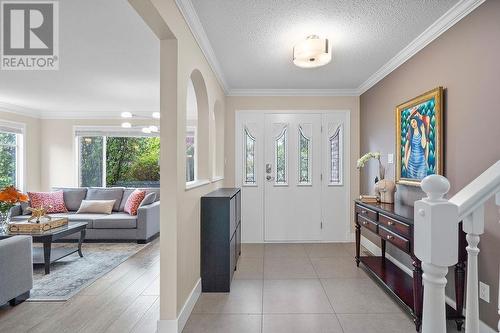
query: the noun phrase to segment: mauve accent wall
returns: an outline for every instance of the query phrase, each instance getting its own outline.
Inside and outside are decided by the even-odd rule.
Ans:
[[[445,87],[444,141],[445,175],[451,182],[450,196],[456,193],[494,163],[500,159],[500,0],[489,0],[483,4],[360,97],[360,137],[361,153],[372,151],[381,151],[383,155],[383,162],[387,162],[387,153],[393,153],[395,158],[395,106],[438,86]],[[496,327],[498,320],[497,308],[500,253],[500,214],[492,199],[486,206],[486,219],[485,234],[481,237],[479,261],[479,279],[490,286],[490,304],[480,300],[480,319],[492,327]],[[376,163],[372,163],[362,171],[360,185],[361,193],[370,193],[373,189],[373,180],[377,173]],[[419,187],[398,186],[397,198],[411,204],[423,195]],[[389,165],[389,177],[394,178],[394,165]],[[451,285],[447,289],[447,294],[453,296]],[[400,258],[395,249],[390,249],[391,253]],[[448,274],[448,281],[452,280],[452,275]]]

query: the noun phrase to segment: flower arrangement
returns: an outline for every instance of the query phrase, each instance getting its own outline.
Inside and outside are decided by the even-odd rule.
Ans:
[[[11,208],[18,203],[23,202],[28,202],[28,196],[24,194],[19,191],[13,186],[9,186],[0,191],[0,229],[6,227],[4,226],[8,221],[9,213]]]
[[[357,169],[359,169],[363,168],[370,159],[374,159],[378,160],[379,164],[379,180],[380,180],[384,179],[385,175],[385,170],[380,160],[381,154],[380,152],[369,152],[358,159],[357,164]]]

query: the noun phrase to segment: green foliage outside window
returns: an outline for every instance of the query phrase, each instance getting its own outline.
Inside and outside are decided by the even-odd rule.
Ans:
[[[159,186],[160,174],[159,158],[160,154],[160,139],[156,137],[93,137],[93,144],[88,144],[84,142],[89,138],[81,138],[81,186],[102,186],[102,176],[103,172],[102,163],[103,144],[105,139],[106,151],[106,186],[116,186],[143,187]]]
[[[16,186],[16,148],[17,141],[16,134],[4,132],[0,132],[0,189],[9,186]]]

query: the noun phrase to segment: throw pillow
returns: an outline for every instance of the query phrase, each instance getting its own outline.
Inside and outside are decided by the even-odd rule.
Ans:
[[[144,200],[146,192],[145,191],[137,190],[137,189],[132,192],[127,200],[123,211],[131,215],[137,215],[137,211],[142,201]]]
[[[113,205],[115,204],[115,200],[82,200],[80,207],[76,213],[77,214],[89,213],[102,214],[111,214],[113,209]]]
[[[64,213],[68,212],[68,211],[65,205],[63,195],[63,191],[57,191],[53,192],[27,192],[30,200],[31,207],[35,208],[39,208],[43,206],[46,210],[47,213]]]
[[[140,205],[140,207],[154,203],[156,198],[156,194],[153,192],[146,194]]]

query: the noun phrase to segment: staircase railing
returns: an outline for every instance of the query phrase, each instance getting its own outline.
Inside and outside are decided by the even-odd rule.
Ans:
[[[448,200],[443,198],[450,188],[450,183],[445,177],[434,175],[426,177],[422,182],[421,187],[428,197],[415,202],[414,251],[416,256],[422,261],[424,292],[422,327],[422,333],[446,333],[446,308],[445,297],[446,275],[449,267],[457,263],[458,259],[458,223],[463,220],[463,229],[466,234],[467,245],[467,281],[465,333],[479,333],[479,301],[478,260],[480,235],[484,234],[484,208],[487,200],[496,197],[496,204],[500,207],[500,161],[498,161],[468,185]]]

